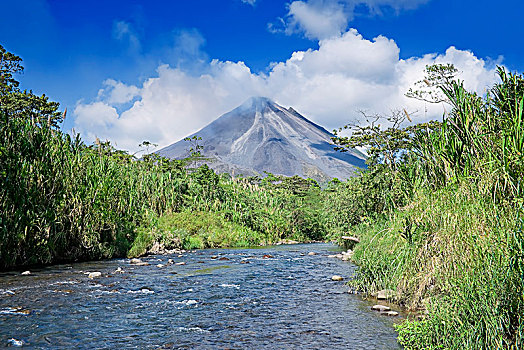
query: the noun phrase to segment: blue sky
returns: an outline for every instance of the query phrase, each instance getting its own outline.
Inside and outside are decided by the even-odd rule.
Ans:
[[[113,140],[118,146],[131,150],[145,138],[164,146],[195,131],[253,94],[267,95],[285,106],[291,105],[314,121],[329,128],[335,128],[355,118],[360,110],[383,113],[395,108],[409,108],[423,120],[440,115],[442,107],[424,106],[404,99],[403,93],[419,76],[425,64],[444,61],[456,64],[470,88],[481,93],[494,81],[494,65],[501,64],[514,71],[524,71],[522,58],[524,29],[519,17],[524,11],[524,4],[519,1],[369,0],[314,0],[292,1],[266,0],[76,1],[56,0],[2,1],[4,15],[0,24],[0,45],[24,58],[25,73],[20,79],[24,87],[49,96],[68,108],[69,114],[64,129],[76,128],[88,142],[96,136]]]

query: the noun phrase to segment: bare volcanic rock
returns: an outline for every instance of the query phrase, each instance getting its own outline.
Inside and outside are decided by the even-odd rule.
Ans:
[[[275,174],[290,176],[297,175],[314,179],[323,182],[335,177],[342,180],[353,176],[358,168],[365,167],[365,156],[356,150],[342,153],[334,150],[330,139],[333,135],[321,127],[307,119],[291,108],[287,109],[264,97],[253,97],[235,109],[223,115],[193,135],[201,137],[202,155],[210,159],[207,163],[218,172],[227,172],[234,176],[239,175],[247,176],[261,174],[265,171]],[[190,145],[182,140],[160,150],[156,153],[162,156],[179,159],[188,156]]]

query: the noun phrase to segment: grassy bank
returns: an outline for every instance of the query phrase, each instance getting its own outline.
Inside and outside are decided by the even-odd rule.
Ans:
[[[523,220],[518,210],[510,206],[494,206],[492,201],[480,195],[476,187],[467,182],[436,192],[421,191],[409,205],[395,212],[386,220],[378,224],[358,227],[361,244],[356,247],[353,258],[360,267],[358,275],[352,282],[353,286],[370,293],[383,289],[396,290],[395,302],[424,316],[422,320],[407,321],[398,328],[400,342],[408,349],[477,349],[518,348],[522,347],[523,315],[524,267]]]
[[[398,325],[399,341],[406,349],[519,349],[523,347],[524,313],[524,227],[522,182],[524,174],[524,126],[523,122],[524,100],[524,77],[499,70],[500,82],[494,85],[484,98],[466,91],[461,82],[452,79],[453,68],[449,66],[428,67],[426,85],[434,84],[441,95],[439,100],[449,103],[451,110],[442,121],[402,128],[359,127],[352,137],[336,140],[344,147],[364,144],[371,148],[370,171],[362,175],[364,189],[350,190],[350,194],[377,192],[383,195],[376,197],[382,206],[357,205],[357,209],[366,214],[354,217],[353,233],[362,241],[355,249],[353,259],[359,266],[358,273],[350,283],[353,287],[370,294],[382,289],[396,290],[393,301],[419,314]],[[381,174],[389,174],[393,182],[384,181]],[[395,121],[395,115],[389,119]]]

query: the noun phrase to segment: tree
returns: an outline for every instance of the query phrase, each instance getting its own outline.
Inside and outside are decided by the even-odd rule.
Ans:
[[[18,88],[19,83],[15,78],[14,80],[13,74],[18,74],[23,72],[22,59],[18,56],[6,51],[4,47],[0,44],[0,104],[2,101],[2,97],[13,90]]]
[[[451,89],[457,73],[459,72],[453,64],[447,63],[449,64],[439,64],[427,65],[425,68],[425,78],[415,83],[415,86],[419,89],[410,88],[405,95],[408,97],[431,103],[449,102],[448,97],[443,93],[443,89]]]
[[[187,165],[187,170],[191,172],[192,171],[201,165],[206,164],[204,163],[212,159],[204,156],[201,152],[204,148],[199,142],[203,139],[200,137],[195,135],[193,136],[182,139],[188,143],[189,143],[189,149],[187,149],[188,156],[183,160]]]
[[[408,112],[404,109],[402,110],[395,110],[388,116],[383,116],[378,114],[370,115],[361,110],[365,122],[352,124],[348,124],[338,130],[334,130],[335,136],[331,138],[337,146],[336,150],[344,152],[356,147],[361,147],[365,148],[368,155],[367,165],[374,166],[378,164],[384,164],[392,170],[396,170],[399,158],[409,145],[409,129],[400,127],[407,120],[412,121]],[[349,136],[339,136],[339,133],[348,128],[352,134]]]
[[[45,125],[57,129],[66,116],[66,111],[62,112],[59,111],[59,103],[50,101],[48,97],[44,94],[40,96],[36,95],[30,90],[20,90],[19,83],[14,77],[14,75],[23,73],[22,59],[14,54],[9,52],[0,44],[0,109],[10,118],[26,118],[30,120],[34,123],[42,126]]]

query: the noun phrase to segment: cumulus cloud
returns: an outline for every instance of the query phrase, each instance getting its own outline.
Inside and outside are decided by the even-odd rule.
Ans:
[[[179,66],[160,65],[155,76],[145,80],[141,86],[128,85],[114,80],[106,80],[96,100],[78,103],[74,112],[76,116],[75,127],[90,142],[96,137],[112,140],[119,147],[132,151],[136,150],[139,143],[146,140],[165,146],[177,141],[201,128],[222,114],[234,108],[251,96],[267,96],[286,107],[291,106],[308,118],[330,130],[344,125],[355,120],[361,109],[371,113],[388,114],[392,109],[405,108],[410,111],[418,111],[412,118],[419,122],[442,117],[443,106],[427,104],[423,102],[407,98],[403,95],[417,81],[422,79],[425,66],[434,63],[453,63],[460,71],[460,78],[465,80],[467,88],[483,94],[486,88],[495,81],[494,63],[476,57],[472,52],[451,47],[441,54],[430,53],[421,57],[399,58],[399,48],[393,40],[380,36],[370,40],[363,37],[356,30],[352,29],[343,34],[319,41],[319,49],[295,52],[286,61],[274,63],[267,73],[253,73],[245,63],[215,60],[208,61],[198,74]]]
[[[139,90],[136,86],[132,85],[127,85],[121,82],[112,79],[108,79],[103,82],[104,88],[100,89],[98,95],[98,99],[106,101],[108,104],[115,105],[124,104],[132,101],[134,97],[138,96]]]
[[[294,1],[289,6],[289,13],[288,11],[289,20],[286,26],[286,33],[290,34],[294,32],[301,31],[310,39],[325,38],[338,35],[346,29],[348,23],[348,19],[343,6],[336,2],[312,1],[307,2],[301,1]]]
[[[414,9],[430,0],[298,0],[291,2],[288,6],[288,12],[285,19],[281,19],[276,23],[269,23],[268,28],[272,31],[282,31],[288,34],[299,32],[311,39],[324,39],[336,36],[346,31],[348,25],[353,19],[357,12],[369,15],[378,15],[382,14],[384,9],[391,9],[398,13],[402,10]]]
[[[257,0],[241,0],[242,2],[250,5],[253,6],[256,4]]]

